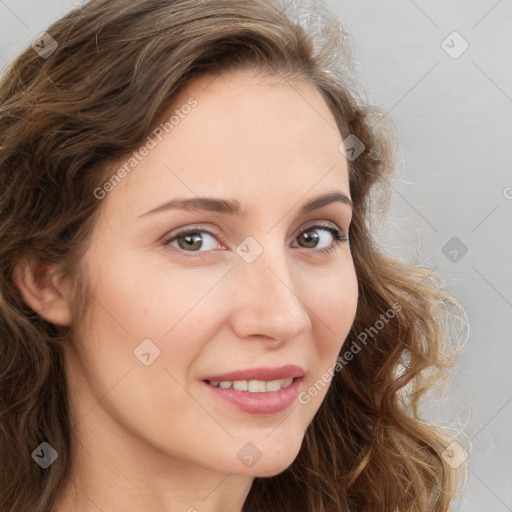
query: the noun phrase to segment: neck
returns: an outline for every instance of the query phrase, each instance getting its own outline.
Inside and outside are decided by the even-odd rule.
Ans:
[[[117,510],[128,512],[152,512],[156,510],[163,512],[241,512],[254,478],[243,476],[222,474],[205,467],[169,455],[146,443],[135,435],[109,425],[108,414],[102,414],[102,405],[97,405],[80,423],[75,430],[73,460],[68,476],[61,485],[56,496],[53,512],[83,512]],[[106,438],[104,432],[111,434]]]

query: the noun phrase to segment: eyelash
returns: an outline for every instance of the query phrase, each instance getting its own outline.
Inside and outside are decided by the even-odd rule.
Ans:
[[[176,251],[188,257],[199,257],[203,258],[208,257],[212,251],[187,251],[171,246],[170,243],[181,237],[191,234],[202,233],[206,233],[214,238],[219,240],[219,242],[224,243],[223,240],[206,229],[204,229],[199,226],[199,227],[188,228],[175,234],[171,237],[164,239],[163,245],[173,251]],[[332,253],[341,244],[349,241],[348,236],[341,230],[331,225],[317,224],[304,228],[299,234],[316,229],[322,229],[330,232],[333,237],[334,241],[329,247],[321,249],[312,249],[302,248],[308,251],[314,252],[317,254],[326,255]]]

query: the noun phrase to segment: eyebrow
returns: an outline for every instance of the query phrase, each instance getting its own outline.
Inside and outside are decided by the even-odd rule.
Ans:
[[[173,209],[181,209],[193,211],[210,212],[232,215],[247,216],[247,210],[243,210],[240,204],[237,200],[228,200],[209,197],[197,197],[193,198],[180,198],[169,201],[139,216],[140,217],[156,213]],[[319,209],[329,204],[337,202],[348,205],[353,209],[353,204],[350,198],[344,193],[337,191],[332,192],[313,198],[303,205],[299,212],[299,215],[304,215],[314,210]]]

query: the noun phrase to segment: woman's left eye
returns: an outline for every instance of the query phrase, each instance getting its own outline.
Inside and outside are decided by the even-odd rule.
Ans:
[[[349,241],[347,235],[342,231],[333,225],[313,225],[302,230],[296,238],[306,245],[304,248],[313,250],[318,253],[329,253],[335,250],[338,244]],[[177,233],[164,241],[164,245],[177,250],[189,256],[196,255],[193,253],[199,253],[199,257],[204,255],[200,253],[208,252],[215,248],[215,244],[216,236],[204,229],[198,228],[191,228]],[[327,246],[319,248],[319,245],[323,245],[327,242]],[[334,240],[329,243],[329,237]],[[198,250],[207,248],[205,250]]]
[[[334,251],[338,245],[344,242],[348,242],[348,236],[342,231],[333,225],[314,225],[308,227],[299,233],[298,239],[300,238],[307,244],[313,244],[313,247],[306,246],[307,249],[313,249],[317,252],[325,254]],[[318,244],[326,241],[330,236],[333,240],[332,243],[328,243],[326,247],[322,248],[318,248]],[[318,231],[324,233],[323,236],[316,233]]]

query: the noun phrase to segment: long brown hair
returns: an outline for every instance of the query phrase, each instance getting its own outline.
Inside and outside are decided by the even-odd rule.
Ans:
[[[350,190],[354,208],[350,244],[359,284],[359,301],[355,322],[339,356],[359,340],[360,349],[346,365],[341,359],[325,399],[307,431],[300,452],[291,466],[274,478],[256,478],[243,508],[247,512],[339,512],[447,511],[459,478],[458,471],[445,461],[442,453],[451,440],[440,430],[422,422],[417,407],[421,398],[453,363],[450,324],[464,313],[456,299],[444,291],[442,278],[429,269],[408,265],[383,253],[371,235],[371,214],[377,205],[382,211],[387,205],[392,159],[392,140],[378,111],[363,103],[351,79],[353,69],[349,41],[337,18],[326,8],[294,3],[289,10],[280,0],[94,0],[52,24],[39,46],[27,48],[8,68],[0,83],[0,392],[0,509],[4,512],[50,512],[56,490],[70,468],[72,438],[62,348],[77,326],[58,326],[41,318],[25,303],[12,277],[15,269],[33,259],[58,266],[59,271],[75,277],[76,308],[87,306],[86,292],[80,284],[79,261],[88,245],[100,203],[93,191],[106,180],[105,165],[138,148],[177,91],[196,76],[251,67],[290,79],[307,81],[315,85],[331,109],[343,139],[353,134],[364,146],[364,151],[349,163]],[[31,460],[32,451],[45,440],[58,452],[58,459],[45,470]],[[383,314],[392,311],[380,328],[374,328]]]

